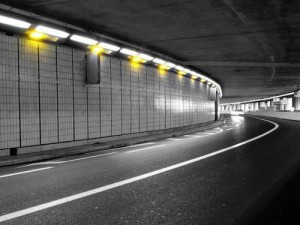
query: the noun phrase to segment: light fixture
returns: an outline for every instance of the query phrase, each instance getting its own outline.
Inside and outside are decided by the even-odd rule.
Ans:
[[[198,76],[193,75],[191,78],[196,80],[197,78],[198,80]]]
[[[191,74],[192,71],[190,70],[185,68],[183,71],[186,73]]]
[[[94,45],[98,42],[96,40],[86,37],[77,35],[72,35],[70,39],[74,41],[89,45]]]
[[[148,61],[150,61],[154,58],[152,56],[145,54],[142,53],[137,56],[142,59]]]
[[[167,62],[165,65],[170,68],[175,68],[176,66],[176,65],[170,62]]]
[[[157,58],[156,57],[153,61],[153,62],[158,64],[163,65],[166,63],[164,60]]]
[[[112,52],[109,52],[108,50],[108,52],[104,49],[101,47],[97,45],[93,46],[90,47],[92,53],[96,54],[100,54],[104,52],[108,54]]]
[[[47,38],[47,35],[39,32],[34,31],[30,31],[32,32],[29,32],[29,37],[36,40],[39,40]]]
[[[56,29],[40,25],[38,26],[34,29],[38,32],[44,33],[49,35],[61,38],[65,38],[69,36],[69,33]]]
[[[179,71],[184,71],[184,68],[181,66],[176,66],[175,69]]]
[[[171,68],[169,67],[164,64],[165,65],[159,65],[159,69],[162,70],[169,70]]]
[[[119,51],[120,49],[120,47],[110,44],[104,42],[100,42],[99,45],[101,48],[111,51]]]
[[[183,71],[178,71],[178,75],[184,76],[186,73]]]
[[[25,21],[20,20],[9,17],[4,16],[0,15],[0,23],[5,24],[7,25],[16,27],[26,29],[30,27],[31,25],[31,24]]]
[[[206,81],[203,77],[200,81],[203,83],[206,82]]]
[[[148,60],[143,60],[143,59],[137,56],[131,56],[129,57],[132,63],[143,63],[147,61]]]
[[[126,48],[122,48],[120,52],[123,54],[131,56],[137,56],[139,53],[133,50],[128,49]]]
[[[199,74],[194,71],[191,71],[191,74],[195,76],[199,77]]]

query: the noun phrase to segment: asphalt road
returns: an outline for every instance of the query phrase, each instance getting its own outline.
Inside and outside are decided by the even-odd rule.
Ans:
[[[226,119],[226,123],[224,127],[198,133],[145,144],[75,156],[45,162],[5,168],[0,169],[0,221],[4,224],[110,224],[242,224],[250,223],[253,219],[296,172],[300,163],[300,122],[294,122],[286,120],[272,119],[264,120],[240,116],[231,116]]]

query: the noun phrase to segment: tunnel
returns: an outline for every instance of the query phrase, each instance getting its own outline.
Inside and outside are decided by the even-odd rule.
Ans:
[[[268,1],[207,0],[199,1],[161,0],[119,1],[87,0],[83,2],[67,0],[0,0],[0,224],[205,224],[209,225],[222,224],[252,225],[261,224],[299,224],[300,197],[299,193],[300,161],[300,82],[298,56],[299,17],[300,3],[293,1],[272,0]]]

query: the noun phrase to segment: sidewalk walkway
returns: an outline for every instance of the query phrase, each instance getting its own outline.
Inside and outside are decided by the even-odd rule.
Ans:
[[[31,153],[14,156],[10,156],[0,157],[0,167],[9,166],[27,163],[41,161],[63,157],[68,156],[81,154],[91,152],[98,151],[127,146],[163,139],[169,138],[171,137],[180,136],[206,130],[215,128],[223,125],[225,121],[221,120],[219,121],[213,122],[205,126],[200,126],[192,128],[190,126],[188,127],[169,129],[162,133],[159,131],[155,134],[151,134],[146,136],[121,140],[119,141],[103,142],[103,143],[72,147],[59,149],[40,152]],[[153,131],[149,133],[154,133]]]

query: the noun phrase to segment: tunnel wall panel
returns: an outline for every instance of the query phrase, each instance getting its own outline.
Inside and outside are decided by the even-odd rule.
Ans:
[[[140,132],[144,132],[147,131],[147,81],[146,66],[142,65],[141,64],[139,71],[139,106],[140,104],[139,113],[140,117],[139,126],[139,130]]]
[[[131,84],[130,69],[130,65],[128,61],[122,60],[121,61],[121,67],[122,87],[121,91],[122,99],[122,112],[121,110],[122,116],[121,114],[122,120],[122,134],[129,134],[131,129],[131,105],[130,101],[131,97]]]
[[[19,108],[18,67],[18,42],[17,38],[13,38],[2,36],[0,36],[0,97],[0,148],[16,147],[20,147],[20,143],[19,114]]]
[[[77,50],[73,50],[73,65],[74,87],[74,137],[75,135],[74,140],[83,140],[88,138],[88,122],[87,120],[88,114],[87,99],[88,101],[87,94],[87,88],[85,76],[86,71],[85,64],[85,53],[81,51]]]
[[[40,101],[39,94],[40,86],[39,88],[38,65],[38,44],[37,42],[21,39],[19,42],[19,60],[20,94],[20,117],[21,122],[20,126],[21,134],[21,147],[28,146],[37,145],[41,144],[40,139]]]
[[[126,59],[105,55],[99,56],[99,72],[100,84],[86,84],[86,55],[85,51],[64,46],[58,46],[51,44],[41,43],[21,38],[0,35],[1,40],[0,77],[1,84],[0,97],[0,149],[4,149],[88,140],[127,134],[134,134],[142,132],[172,128],[213,121],[215,117],[215,106],[213,101],[209,101],[209,90],[206,85],[184,76],[180,76],[171,71],[162,72],[155,67],[148,64],[134,65]]]
[[[58,130],[57,99],[57,79],[56,56],[56,46],[51,45],[42,43],[38,43],[39,59],[39,69],[40,91],[40,110],[41,132],[41,144],[58,143]]]
[[[131,101],[130,99],[131,105],[131,133],[138,133],[139,131],[139,123],[140,119],[139,114],[140,107],[139,96],[139,67],[138,69],[135,65],[131,65],[131,73],[130,71],[131,79]]]
[[[73,82],[72,53],[71,49],[58,46],[57,49],[57,66],[58,88],[58,136],[59,142],[73,141],[74,133],[74,121],[73,114],[74,116],[73,105],[74,105],[73,98],[74,98],[73,91]]]
[[[92,85],[88,85],[88,101],[87,99],[88,107],[88,135],[89,139],[95,138],[99,138],[101,135],[101,124],[100,119],[101,121],[100,106],[100,85],[98,84],[94,84]],[[98,76],[100,76],[100,73],[98,73]]]
[[[147,82],[146,86],[147,108],[147,131],[152,131],[154,128],[154,72],[152,67],[146,67],[146,78]]]
[[[122,133],[122,92],[121,88],[122,83],[121,68],[121,62],[119,59],[113,58],[111,60],[111,72],[112,92],[112,135],[121,135]]]
[[[106,56],[101,56],[100,59],[101,59],[100,64],[101,69],[100,78],[100,88],[101,108],[101,137],[105,137],[110,136],[112,135],[111,131],[112,121],[112,107],[111,103],[112,103],[111,77],[110,72],[111,72],[110,65],[110,58]]]

